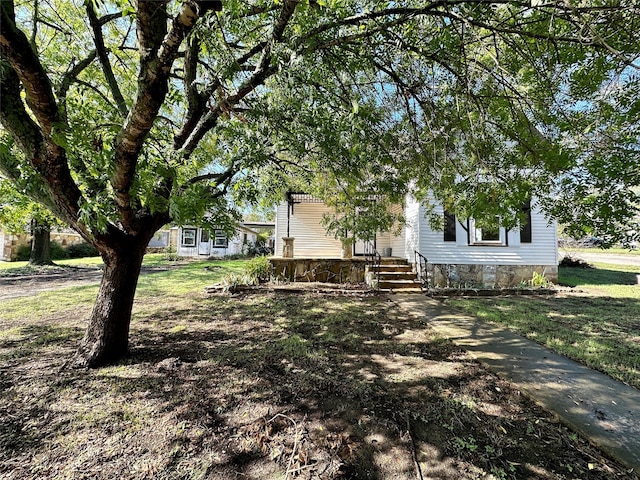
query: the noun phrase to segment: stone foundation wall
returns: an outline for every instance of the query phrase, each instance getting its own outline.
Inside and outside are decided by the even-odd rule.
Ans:
[[[66,247],[72,245],[83,243],[84,239],[80,235],[76,233],[69,233],[51,232],[50,237],[51,241],[55,241],[61,245],[61,246]]]
[[[273,269],[273,277],[295,282],[353,283],[354,284],[363,283],[365,278],[365,269],[366,261],[359,259],[315,259],[293,258],[269,258]]]
[[[0,260],[9,261],[16,261],[19,248],[23,245],[29,245],[31,242],[31,235],[26,233],[12,234],[6,234],[5,232],[3,250],[0,254]],[[80,235],[75,233],[51,231],[50,234],[50,240],[59,243],[63,248],[71,245],[83,243],[84,241]]]
[[[466,287],[505,288],[517,286],[523,282],[528,282],[533,278],[534,272],[544,276],[549,282],[558,283],[558,265],[478,265],[456,264],[428,264],[427,268],[431,285],[439,287],[451,287],[455,288]]]
[[[5,232],[4,238],[2,256],[0,259],[6,261],[15,261],[17,258],[18,249],[23,245],[28,245],[30,242],[30,236],[26,234],[6,234]]]

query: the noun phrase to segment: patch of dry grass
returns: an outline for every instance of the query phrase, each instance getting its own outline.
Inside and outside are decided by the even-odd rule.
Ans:
[[[159,276],[142,287],[136,303],[131,335],[131,356],[120,364],[90,371],[74,371],[59,368],[72,353],[82,333],[84,311],[64,309],[43,316],[23,317],[14,323],[4,321],[0,329],[0,412],[0,477],[8,479],[237,479],[399,479],[433,478],[592,479],[631,478],[630,474],[572,433],[506,383],[481,368],[462,351],[441,338],[420,321],[402,314],[390,297],[263,293],[237,297],[205,295],[201,288],[161,295],[168,279]]]

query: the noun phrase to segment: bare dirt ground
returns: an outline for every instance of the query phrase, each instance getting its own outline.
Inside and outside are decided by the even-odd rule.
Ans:
[[[88,268],[76,268],[72,269],[66,268],[53,269],[49,273],[25,275],[13,276],[0,276],[0,301],[13,298],[35,295],[40,292],[75,286],[94,284],[99,283],[102,273],[102,269],[86,267]]]
[[[634,474],[601,453],[503,380],[485,370],[464,352],[436,334],[425,322],[399,313],[392,296],[344,296],[312,293],[262,292],[233,296],[196,293],[161,301],[156,297],[140,298],[135,304],[130,357],[118,365],[86,372],[61,368],[82,335],[86,308],[71,308],[40,319],[18,318],[0,322],[0,475],[1,479],[256,479],[364,479],[375,480],[474,479],[636,479]]]
[[[35,268],[33,272],[26,274],[9,275],[0,271],[0,301],[15,298],[31,296],[42,292],[71,287],[97,284],[101,281],[102,271],[101,267],[73,267],[52,266],[48,267]],[[143,267],[141,274],[143,275],[167,270],[175,267],[170,265],[165,267]]]

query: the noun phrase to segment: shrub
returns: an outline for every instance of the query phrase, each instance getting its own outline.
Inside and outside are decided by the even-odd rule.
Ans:
[[[537,272],[534,272],[532,278],[529,282],[532,288],[548,288],[552,286],[552,284],[544,275]]]
[[[163,254],[163,258],[168,261],[177,261],[181,259],[178,255],[177,251],[173,246],[169,245],[168,246],[164,248]]]
[[[559,266],[565,267],[578,268],[593,268],[592,266],[582,259],[576,258],[570,256],[566,256],[559,262]]]
[[[266,256],[258,256],[260,257],[255,257],[247,262],[244,268],[244,272],[250,279],[255,279],[255,283],[262,283],[267,282],[270,278],[272,272],[272,268],[271,264],[269,260]]]
[[[80,258],[98,256],[99,254],[97,250],[91,245],[87,243],[80,243],[67,246],[66,253],[68,254],[68,258]]]
[[[50,241],[50,254],[52,260],[59,260],[63,259],[70,258],[68,253],[63,246],[59,243],[55,241]]]
[[[268,255],[272,253],[271,249],[268,246],[268,241],[262,238],[258,238],[255,244],[247,244],[247,255],[251,257],[264,255]]]
[[[61,244],[55,241],[50,241],[50,256],[52,260],[59,260],[63,259],[70,258],[69,254]],[[31,243],[26,243],[28,244],[23,244],[18,247],[16,261],[27,261],[30,259],[31,251]]]
[[[258,281],[256,279],[251,277],[245,273],[239,274],[232,272],[222,277],[220,284],[223,287],[223,291],[232,293],[236,291],[239,286],[255,285]]]
[[[27,261],[30,259],[31,245],[29,244],[23,244],[18,247],[16,255],[16,260],[19,261]]]

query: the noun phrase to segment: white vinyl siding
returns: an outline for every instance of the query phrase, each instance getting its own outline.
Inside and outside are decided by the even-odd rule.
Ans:
[[[321,257],[337,258],[341,257],[341,241],[327,234],[325,228],[321,225],[323,214],[330,212],[329,207],[320,203],[296,203],[289,217],[289,236],[294,238],[294,257],[323,258]],[[275,255],[282,256],[283,243],[282,238],[287,236],[287,215],[288,203],[281,203],[277,208],[276,214]]]
[[[289,236],[294,237],[294,257],[341,257],[341,241],[328,234],[321,224],[323,214],[330,213],[330,209],[322,203],[300,203],[294,204],[293,213],[289,218]],[[390,232],[377,232],[376,237],[376,250],[382,255],[385,249],[391,247],[393,256],[402,256],[404,252],[404,232],[402,231],[399,236],[395,236]],[[287,236],[287,203],[281,203],[276,210],[276,238],[274,254],[278,256],[282,256],[283,243],[282,238]],[[392,207],[394,213],[401,213],[401,205]]]
[[[390,242],[390,246],[392,250],[392,255],[396,257],[405,257],[405,237],[406,227],[401,226],[398,232],[398,225],[394,225],[391,232],[389,234]],[[391,212],[397,215],[401,215],[403,212],[401,205],[395,205],[391,207]]]
[[[411,197],[407,197],[405,208],[405,218],[406,222],[399,235],[395,236],[388,232],[377,234],[376,245],[378,252],[383,253],[385,248],[391,247],[393,256],[404,257],[413,263],[415,249],[427,257],[429,262],[433,264],[527,265],[557,265],[557,226],[555,222],[549,222],[533,202],[531,214],[532,243],[520,243],[520,230],[514,229],[507,232],[504,244],[491,243],[470,245],[465,220],[456,222],[456,242],[445,241],[442,229],[435,231],[430,229],[425,207]],[[294,210],[289,219],[289,236],[294,237],[294,257],[316,258],[320,257],[333,258],[340,257],[341,251],[340,241],[327,234],[321,223],[323,213],[329,212],[328,207],[320,203],[294,204]],[[281,256],[283,246],[282,237],[287,237],[287,203],[282,203],[276,209],[275,256]],[[435,206],[434,214],[443,214],[443,207]]]
[[[531,212],[532,232],[532,243],[520,244],[520,230],[514,229],[507,232],[507,245],[468,245],[467,220],[457,221],[456,228],[456,242],[443,242],[443,231],[434,231],[430,229],[428,222],[424,217],[425,210],[423,206],[420,207],[419,251],[428,258],[429,263],[438,264],[474,264],[497,265],[557,265],[557,228],[555,222],[550,223],[533,203]],[[442,207],[436,207],[435,213],[443,213]]]

